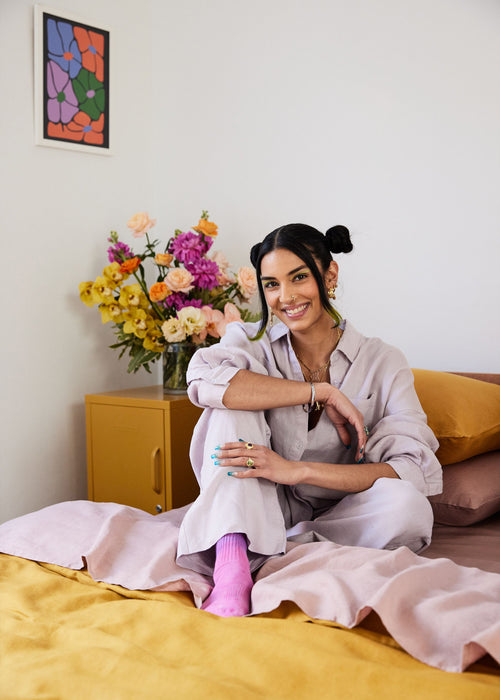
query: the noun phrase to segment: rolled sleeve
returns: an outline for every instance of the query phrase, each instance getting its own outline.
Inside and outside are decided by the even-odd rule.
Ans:
[[[426,416],[422,409],[414,388],[413,375],[402,353],[394,349],[390,354],[390,363],[398,365],[386,394],[383,416],[373,427],[366,446],[366,457],[371,462],[384,462],[389,464],[401,479],[409,481],[426,496],[442,492],[442,468],[435,455],[439,443],[427,423]]]
[[[223,401],[224,394],[231,380],[239,370],[244,369],[266,375],[268,371],[265,364],[265,352],[261,341],[251,341],[250,337],[255,333],[254,324],[243,324],[235,322],[228,325],[226,334],[219,343],[197,351],[190,362],[187,373],[188,395],[192,403],[203,408],[225,408]]]

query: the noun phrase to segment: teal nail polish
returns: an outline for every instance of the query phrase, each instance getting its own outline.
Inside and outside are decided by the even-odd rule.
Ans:
[[[234,476],[236,472],[227,472],[227,475],[230,476]]]
[[[351,444],[347,445],[344,445],[347,450],[351,449]]]
[[[242,442],[246,442],[246,441],[240,438],[239,441]]]
[[[220,462],[216,460],[215,462],[214,460],[214,465],[219,466],[220,466]]]
[[[216,450],[214,451],[217,451],[221,449],[221,448],[220,446],[216,446],[214,449]]]
[[[360,455],[362,455],[364,451],[364,447],[361,447],[360,450]]]

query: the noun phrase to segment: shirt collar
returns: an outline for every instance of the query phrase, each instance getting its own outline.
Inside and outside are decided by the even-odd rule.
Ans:
[[[342,336],[338,344],[337,349],[344,354],[352,364],[357,355],[361,346],[364,336],[356,330],[354,326],[347,320],[344,320],[341,325],[343,332]],[[289,329],[283,322],[279,322],[268,329],[267,332],[271,345],[285,336],[289,336]]]

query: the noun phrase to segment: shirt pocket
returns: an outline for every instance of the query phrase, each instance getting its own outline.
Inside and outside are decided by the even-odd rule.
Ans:
[[[349,397],[351,401],[363,415],[364,423],[369,429],[372,429],[380,417],[380,413],[378,409],[378,397],[376,392],[372,392],[370,395],[362,395],[353,398]]]

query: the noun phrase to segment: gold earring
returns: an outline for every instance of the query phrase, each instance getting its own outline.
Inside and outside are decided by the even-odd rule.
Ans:
[[[335,286],[331,286],[328,291],[328,295],[329,299],[333,300],[337,299],[336,298],[335,292],[336,288]]]
[[[272,327],[274,323],[274,313],[275,312],[271,311],[270,322],[270,326]]]

